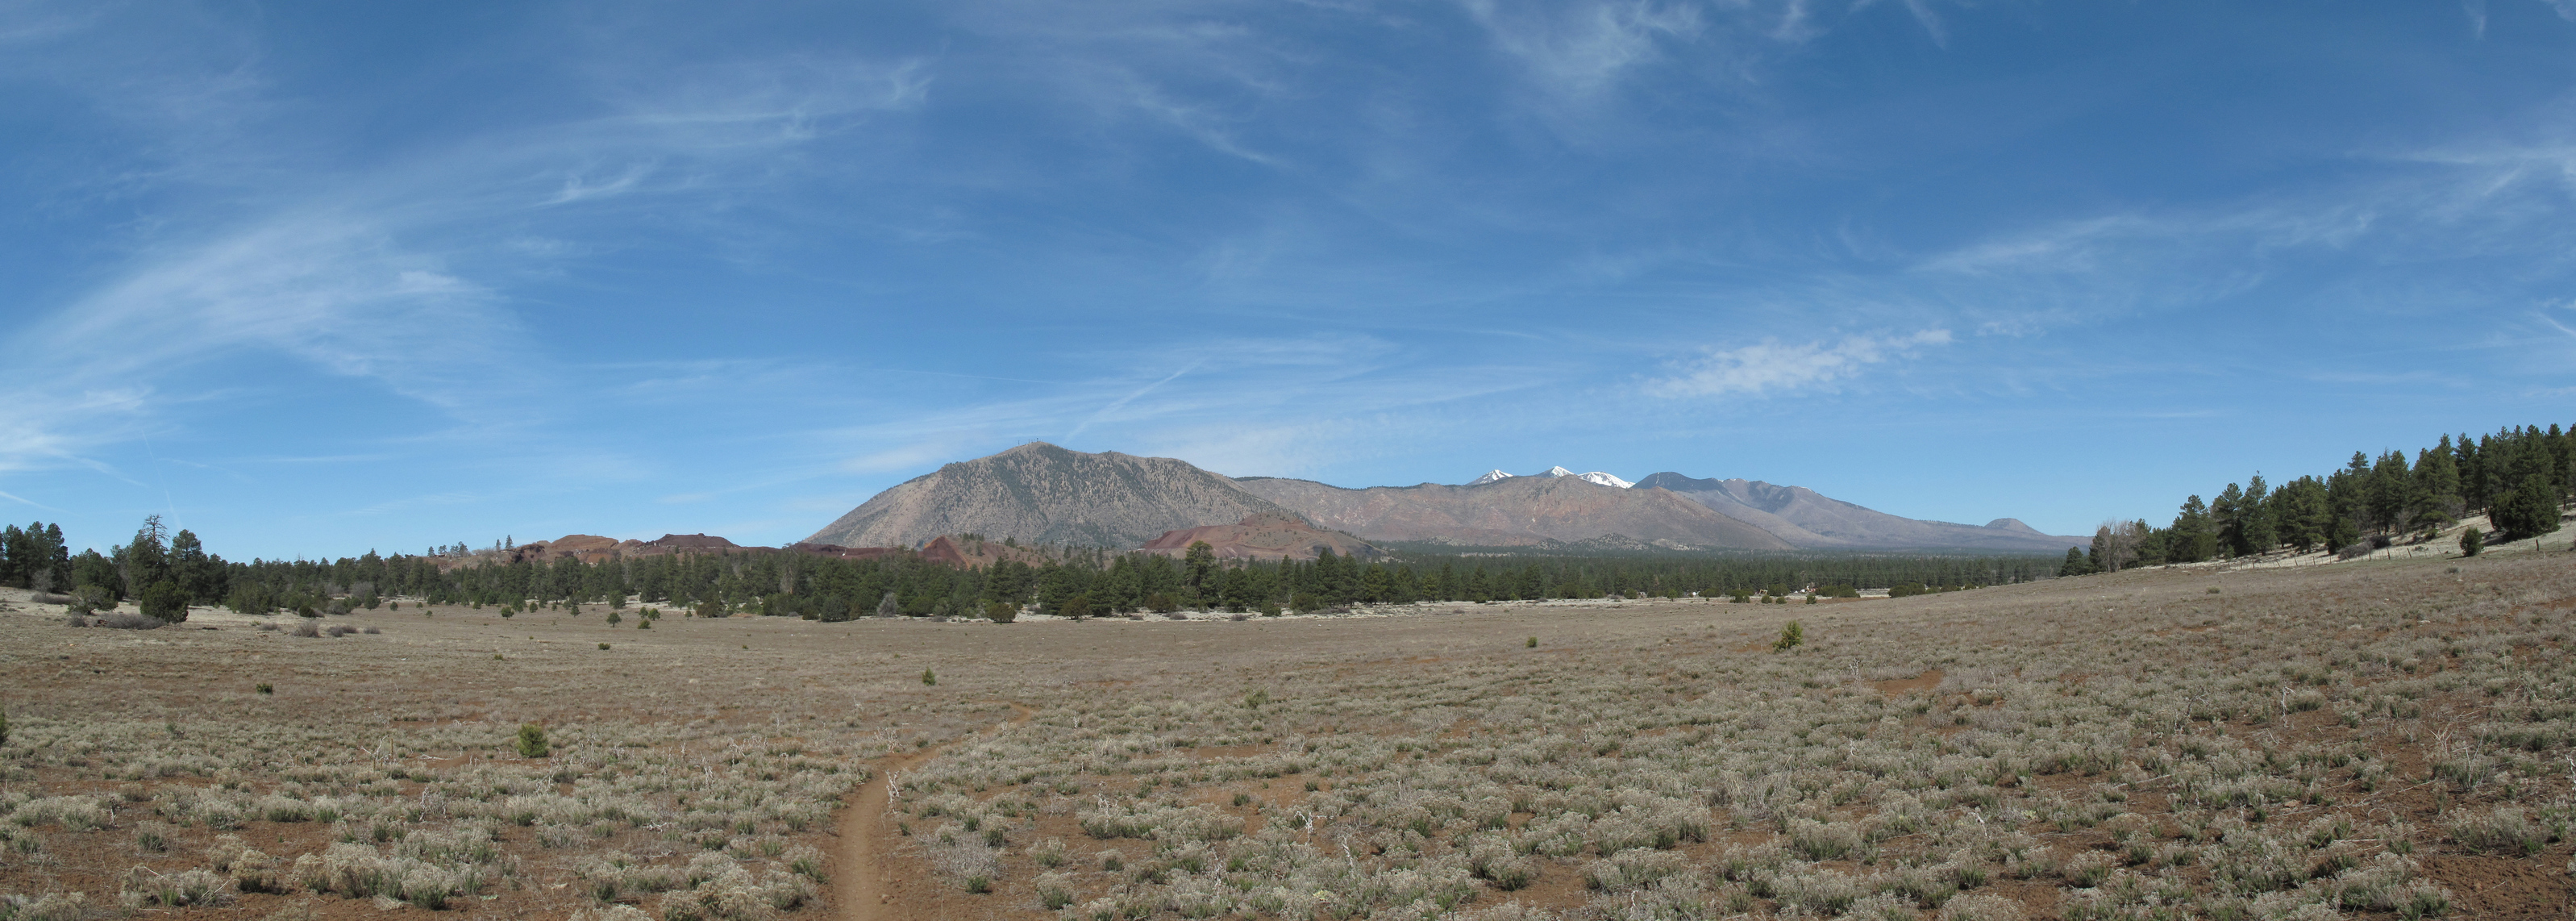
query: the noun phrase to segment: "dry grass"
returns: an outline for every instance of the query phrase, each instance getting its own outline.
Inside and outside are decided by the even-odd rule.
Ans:
[[[1703,602],[1423,607],[1421,616],[1342,620],[952,624],[665,619],[653,631],[612,630],[592,616],[404,610],[327,619],[383,633],[297,638],[213,613],[158,632],[75,630],[42,616],[0,616],[13,687],[0,820],[0,917],[44,917],[69,899],[263,917],[289,903],[371,914],[379,903],[553,917],[747,918],[814,914],[833,874],[830,811],[883,754],[938,753],[892,778],[897,918],[2099,918],[2566,917],[2576,676],[2565,652],[2576,580],[2560,557],[2238,571],[2154,570],[1945,595],[1788,608]],[[554,755],[524,760],[508,747],[521,722],[545,725]],[[1805,645],[1775,655],[1770,642],[1794,615]]]

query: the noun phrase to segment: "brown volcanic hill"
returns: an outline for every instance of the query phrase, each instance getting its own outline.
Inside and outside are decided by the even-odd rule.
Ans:
[[[793,553],[847,559],[872,559],[912,552],[908,548],[890,547],[844,547],[839,545],[798,542],[783,549]]]
[[[971,537],[944,535],[931,540],[918,551],[924,560],[962,568],[985,567],[1004,560],[1010,560],[1032,566],[1041,565],[1049,561],[1049,557],[1039,550]]]
[[[854,547],[806,542],[791,544],[786,550],[794,553],[835,558],[860,560],[909,555],[916,555],[923,561],[959,568],[985,567],[1006,559],[1037,567],[1050,559],[1040,550],[987,541],[971,536],[942,535],[927,542],[917,549],[908,547]]]
[[[1251,477],[1235,481],[1242,488],[1282,506],[1303,512],[1309,520],[1372,540],[1431,541],[1463,545],[1514,546],[1581,541],[1615,535],[1674,549],[1793,549],[1790,544],[1757,527],[1663,489],[1624,489],[1591,483],[1576,477],[1516,477],[1476,486],[1423,485],[1350,489],[1302,480]]]
[[[1316,528],[1299,519],[1277,515],[1253,515],[1236,524],[1214,525],[1171,531],[1139,548],[1143,551],[1181,558],[1193,542],[1206,541],[1217,559],[1313,559],[1320,555],[1318,548],[1330,546],[1337,555],[1372,558],[1383,555],[1379,549],[1349,534]]]
[[[662,538],[640,544],[646,548],[664,550],[670,552],[687,552],[710,553],[733,549],[746,549],[726,539],[701,533],[684,535],[666,533]]]
[[[501,565],[525,561],[543,564],[562,558],[572,558],[592,564],[626,558],[681,554],[746,553],[777,553],[776,548],[737,545],[725,538],[700,534],[681,535],[669,534],[652,541],[621,540],[595,535],[571,534],[551,541],[533,541],[505,550],[480,550],[461,556],[441,556],[431,557],[442,570],[487,565]]]
[[[1232,480],[1175,459],[1139,457],[1112,452],[1090,454],[1036,442],[986,457],[944,465],[938,470],[885,490],[806,539],[810,542],[854,546],[914,546],[944,535],[967,533],[1016,538],[1019,543],[1127,547],[1143,544],[1166,532],[1267,513],[1295,517],[1295,513],[1240,488]]]
[[[1639,480],[1638,488],[1655,487],[1672,491],[1724,514],[1759,526],[1802,549],[1965,550],[2005,553],[2062,553],[2067,547],[2088,545],[2090,540],[2046,535],[2014,519],[2000,519],[1981,526],[1903,518],[1825,496],[1806,488],[1739,479],[1696,479],[1664,471]]]

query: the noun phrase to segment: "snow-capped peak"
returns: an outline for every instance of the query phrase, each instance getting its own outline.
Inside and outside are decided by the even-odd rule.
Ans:
[[[1496,468],[1476,478],[1466,485],[1471,486],[1484,485],[1514,476]]]
[[[1600,471],[1596,471],[1578,474],[1562,466],[1555,466],[1538,475],[1548,477],[1575,477],[1591,483],[1623,489],[1632,488],[1634,484],[1609,473]],[[1497,470],[1477,482],[1489,482],[1498,477],[1495,475],[1510,476]]]

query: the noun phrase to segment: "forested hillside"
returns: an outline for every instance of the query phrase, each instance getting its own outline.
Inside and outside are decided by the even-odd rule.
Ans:
[[[2206,502],[2199,494],[2186,498],[2170,526],[2156,527],[2143,520],[2105,524],[2097,531],[2089,554],[2069,553],[2060,574],[2074,575],[2132,567],[2249,556],[2289,549],[2349,548],[2370,540],[2441,531],[2465,517],[2484,515],[2504,539],[2522,539],[2558,530],[2561,507],[2576,489],[2576,433],[2553,426],[2509,428],[2479,438],[2442,436],[2436,445],[2417,451],[2411,461],[2403,450],[2388,450],[2374,457],[2357,450],[2341,470],[2298,478],[2274,488],[2258,472],[2243,484],[2231,483]]]

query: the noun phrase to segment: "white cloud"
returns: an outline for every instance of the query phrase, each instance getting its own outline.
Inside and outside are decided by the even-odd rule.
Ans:
[[[1724,396],[1760,396],[1809,389],[1830,389],[1838,382],[1852,378],[1868,366],[1911,355],[1921,346],[1949,344],[1954,339],[1947,329],[1930,329],[1901,337],[1853,336],[1831,343],[1784,344],[1772,339],[1733,349],[1707,351],[1702,357],[1683,363],[1672,376],[1649,381],[1642,389],[1649,395],[1667,398],[1700,398]]]
[[[1947,48],[1947,29],[1939,17],[1924,0],[1905,0],[1905,5],[1909,12],[1925,30],[1927,34],[1937,47]]]
[[[1509,9],[1494,0],[1466,0],[1467,10],[1492,33],[1497,48],[1527,67],[1533,80],[1553,95],[1575,99],[1598,95],[1629,69],[1656,57],[1659,40],[1697,36],[1706,26],[1696,7],[1635,2],[1586,4],[1570,8],[1547,7],[1543,13]]]
[[[95,386],[114,381],[147,381],[189,363],[244,349],[284,353],[336,374],[379,380],[397,392],[453,411],[473,404],[474,392],[507,385],[520,338],[514,317],[497,307],[490,292],[449,272],[438,257],[404,250],[368,220],[333,214],[286,215],[196,246],[175,247],[28,331],[24,343],[58,363],[62,380]]]
[[[182,376],[223,360],[274,358],[361,380],[436,408],[481,434],[494,436],[555,411],[525,397],[559,375],[525,330],[509,284],[597,249],[580,238],[595,204],[642,197],[722,196],[737,186],[780,181],[782,149],[923,104],[931,79],[923,61],[826,58],[740,61],[658,71],[599,72],[598,114],[461,139],[452,145],[356,166],[334,165],[292,129],[249,130],[275,107],[256,55],[242,49],[138,66],[117,80],[97,79],[77,48],[56,48],[41,62],[0,64],[0,76],[30,70],[100,111],[135,125],[137,159],[116,169],[120,181],[175,201],[135,225],[128,257],[92,288],[54,303],[25,306],[40,318],[13,325],[0,343],[28,371],[0,389],[0,470],[96,464],[82,455],[167,428],[174,404],[208,395],[203,379]],[[0,8],[0,43],[42,33]],[[143,56],[138,39],[110,47],[117,54]]]

